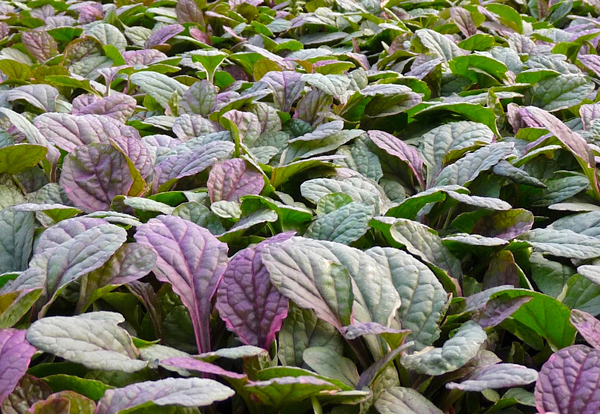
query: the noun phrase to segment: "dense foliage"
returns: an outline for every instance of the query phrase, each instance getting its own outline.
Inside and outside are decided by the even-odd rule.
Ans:
[[[94,2],[88,1],[1,1],[0,7],[0,411],[5,414],[230,413],[516,414],[521,413],[597,414],[600,409],[600,238],[600,188],[595,165],[600,152],[600,57],[595,53],[600,39],[600,3],[596,0],[430,1],[374,0],[216,0],[179,0]]]

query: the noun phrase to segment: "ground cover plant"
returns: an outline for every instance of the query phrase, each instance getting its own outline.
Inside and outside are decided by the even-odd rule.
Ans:
[[[0,409],[1,413],[104,414],[133,413],[498,414],[538,413],[597,414],[600,408],[600,192],[596,164],[600,151],[599,55],[600,5],[596,0],[462,1],[343,0],[115,1],[0,1]]]

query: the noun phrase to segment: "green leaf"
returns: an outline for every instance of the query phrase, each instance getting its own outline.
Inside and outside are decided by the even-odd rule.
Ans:
[[[462,273],[460,261],[446,248],[435,231],[428,227],[414,221],[403,219],[396,219],[390,231],[393,239],[405,247],[410,253],[435,266],[447,271],[449,275],[459,280],[461,279]]]
[[[457,56],[448,63],[452,73],[468,78],[474,82],[478,82],[478,74],[483,73],[488,74],[496,79],[501,80],[505,78],[508,68],[501,62],[493,58],[483,55],[472,54],[467,56]]]
[[[561,75],[544,79],[532,86],[529,95],[529,104],[551,112],[570,108],[581,103],[594,89],[594,83],[587,76],[577,75]]]
[[[201,64],[207,74],[208,80],[212,84],[216,70],[228,55],[225,53],[218,50],[197,50],[191,53],[193,63],[196,62]]]
[[[33,214],[28,212],[18,212],[12,207],[7,207],[0,211],[0,232],[1,236],[0,249],[0,273],[25,270],[32,250],[35,226],[35,219]]]
[[[0,173],[18,174],[26,169],[34,166],[45,158],[47,151],[46,147],[38,145],[28,144],[18,144],[6,147],[0,149]]]
[[[0,69],[9,79],[24,80],[28,80],[30,76],[30,69],[28,65],[19,62],[15,60],[4,58],[6,59],[0,59]]]
[[[319,319],[322,319],[339,328],[350,323],[350,319],[354,297],[351,277],[345,268],[329,259],[332,255],[326,253],[325,246],[315,242],[306,241],[299,244],[295,238],[290,241],[266,246],[262,253],[262,260],[270,275],[271,282],[282,294],[290,299],[300,307],[313,310]]]
[[[490,298],[496,298],[502,296],[513,298],[525,296],[533,298],[521,306],[517,311],[512,314],[511,318],[523,324],[531,329],[548,341],[553,350],[560,349],[572,345],[575,339],[576,331],[569,321],[570,317],[570,309],[555,299],[537,292],[521,289],[506,290],[493,294]]]
[[[319,218],[323,217],[327,214],[334,212],[340,208],[353,202],[352,198],[350,196],[343,193],[332,193],[326,195],[319,200],[317,204],[316,213]]]
[[[58,356],[72,362],[80,363],[90,369],[97,369],[109,371],[120,371],[130,373],[138,371],[146,367],[148,363],[137,359],[137,352],[127,331],[117,325],[125,320],[122,315],[110,312],[93,312],[87,314],[71,317],[47,317],[34,322],[27,331],[27,340],[38,349]]]
[[[323,392],[340,391],[338,387],[326,381],[310,376],[303,376],[301,377],[282,377],[264,381],[257,381],[251,383],[245,387],[250,392],[258,397],[262,403],[269,406],[274,406],[276,410],[288,405],[300,402]]]
[[[422,395],[417,391],[411,388],[394,387],[385,390],[379,395],[374,404],[379,413],[384,414],[442,414],[443,412],[439,409],[429,400]]]
[[[600,240],[596,238],[576,233],[570,230],[557,230],[549,228],[544,228],[530,231],[519,237],[526,241],[538,251],[556,256],[585,260],[594,258],[600,256]]]
[[[487,339],[487,335],[483,329],[475,322],[469,321],[461,326],[456,332],[452,338],[445,342],[441,348],[426,348],[421,351],[408,355],[406,354],[401,357],[401,363],[406,369],[414,371],[421,374],[430,375],[441,375],[459,369],[472,359],[476,357],[482,345]]]
[[[139,86],[141,90],[149,95],[153,98],[165,109],[174,93],[177,93],[180,97],[183,96],[188,89],[188,87],[180,83],[176,80],[165,75],[155,72],[144,71],[142,72],[135,73],[130,76],[131,83],[132,82]]]
[[[413,39],[413,44],[417,46],[417,51],[420,52],[425,49],[435,56],[441,58],[446,62],[448,62],[454,58],[459,56],[463,56],[464,52],[454,43],[447,37],[439,33],[429,29],[420,29],[415,32],[415,36]]]
[[[305,234],[304,237],[322,240],[327,240],[348,245],[357,240],[365,234],[369,228],[369,222],[373,216],[374,210],[373,206],[366,205],[361,203],[352,202],[322,216],[310,225]]]
[[[310,347],[303,352],[303,360],[309,367],[322,376],[328,377],[339,380],[349,386],[354,388],[358,384],[359,378],[358,370],[353,362],[349,359],[342,356],[328,348],[324,347]]]
[[[288,315],[284,322],[278,337],[279,341],[279,351],[278,356],[284,366],[297,366],[299,367],[303,365],[303,353],[307,348],[316,347],[324,347],[340,355],[343,350],[343,338],[334,326],[316,317],[313,311],[309,309],[302,309],[291,303],[290,304]]]
[[[45,382],[51,387],[53,392],[68,391],[73,391],[85,396],[97,402],[104,394],[106,390],[112,388],[112,387],[100,381],[91,379],[81,378],[76,376],[64,374],[56,374],[44,377],[43,380]]]
[[[121,31],[116,27],[110,24],[100,23],[93,26],[87,33],[90,36],[98,40],[101,44],[105,46],[109,45],[114,46],[118,50],[124,50],[127,46],[127,41],[125,37]]]
[[[350,80],[347,76],[341,75],[334,75],[332,74],[324,75],[316,73],[302,75],[301,79],[309,85],[321,90],[327,94],[337,96],[344,94],[347,90],[350,84]]]
[[[420,350],[427,346],[432,345],[434,341],[438,339],[440,332],[438,325],[447,299],[446,291],[433,272],[425,265],[408,254],[396,249],[375,247],[367,250],[367,254],[380,263],[385,263],[389,269],[391,279],[401,299],[401,304],[398,315],[404,329],[408,329],[412,332],[407,336],[407,341],[414,341],[414,350]]]

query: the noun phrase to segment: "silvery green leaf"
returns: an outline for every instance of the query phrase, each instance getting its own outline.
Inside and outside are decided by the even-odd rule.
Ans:
[[[454,278],[460,279],[462,274],[460,261],[445,247],[441,239],[434,230],[424,225],[411,220],[403,219],[396,219],[390,231],[393,239],[406,247],[409,252],[427,262],[445,270]]]
[[[126,330],[117,325],[125,320],[120,314],[109,312],[93,312],[73,317],[47,317],[34,322],[27,331],[27,340],[38,349],[56,355],[69,361],[82,364],[90,369],[97,369],[109,371],[135,372],[147,367],[147,361],[137,360],[137,352],[129,335]]]
[[[445,342],[441,348],[436,348],[430,347],[414,353],[410,355],[405,354],[401,358],[401,364],[407,369],[421,374],[438,376],[459,369],[476,356],[484,342],[487,340],[487,334],[479,325],[474,322],[470,321],[461,326],[456,332],[452,338]]]
[[[358,138],[353,144],[338,148],[336,154],[345,156],[347,158],[336,161],[336,164],[355,170],[365,177],[375,181],[379,181],[383,175],[381,164],[378,157],[372,152],[369,149],[365,143]]]
[[[301,79],[309,85],[321,90],[327,94],[337,96],[344,94],[350,84],[350,80],[347,76],[330,74],[324,75],[317,73],[313,73],[302,75]]]
[[[520,237],[531,245],[538,251],[556,256],[585,260],[595,258],[600,256],[600,239],[580,234],[568,229],[557,230],[550,228],[531,230]]]
[[[583,191],[589,187],[589,181],[587,177],[582,175],[576,175],[560,178],[545,180],[546,189],[542,192],[541,196],[537,198],[533,201],[532,206],[537,207],[545,207],[568,199]]]
[[[429,400],[417,391],[411,388],[393,387],[385,390],[379,395],[374,404],[379,413],[384,414],[442,414],[443,412],[439,409]]]
[[[95,25],[89,30],[87,32],[88,35],[95,38],[101,42],[105,46],[110,45],[114,46],[117,50],[124,50],[127,46],[127,42],[125,37],[121,31],[116,27],[110,24],[100,23]]]
[[[450,382],[446,384],[446,388],[472,392],[481,392],[487,389],[509,388],[527,385],[537,380],[539,372],[521,365],[506,363],[501,363],[476,370],[468,376],[466,380],[459,383]]]
[[[360,203],[353,202],[343,206],[320,217],[309,226],[304,237],[322,240],[328,240],[348,245],[357,240],[365,234],[369,228],[369,222],[373,216],[374,208],[368,205]]]
[[[33,214],[29,212],[19,212],[12,207],[8,207],[0,210],[0,273],[25,270],[32,250],[35,226],[35,219]]]
[[[454,163],[444,168],[435,179],[435,187],[440,186],[453,184],[464,185],[469,183],[475,179],[480,173],[493,167],[501,161],[513,154],[514,144],[507,142],[501,142],[488,145],[474,152],[468,154]]]
[[[148,381],[131,384],[123,388],[108,389],[98,403],[96,414],[116,414],[136,408],[147,407],[152,405],[163,406],[177,405],[191,407],[209,406],[218,401],[226,400],[235,394],[233,390],[211,379],[191,378],[167,378],[159,381]]]
[[[420,29],[415,32],[415,36],[412,41],[418,44],[435,56],[443,59],[446,63],[456,57],[465,55],[464,51],[457,46],[454,42],[444,35],[429,29]]]
[[[447,295],[442,285],[434,274],[427,266],[403,251],[391,248],[374,247],[365,252],[370,256],[389,269],[390,277],[401,298],[401,304],[398,314],[403,328],[412,330],[406,340],[415,342],[414,349],[419,350],[432,344],[439,336],[440,331],[438,325],[444,307],[447,300]]]
[[[543,79],[531,87],[530,96],[529,101],[530,105],[538,107],[550,112],[556,111],[569,108],[579,104],[594,90],[594,83],[587,76],[577,75],[561,75]]]
[[[164,108],[166,108],[175,91],[181,98],[189,88],[185,85],[184,85],[172,78],[157,72],[144,71],[132,74],[130,77],[131,82],[139,86],[143,91],[151,96]]]
[[[310,347],[305,350],[303,354],[303,360],[309,367],[320,375],[338,380],[354,388],[358,384],[359,378],[358,370],[352,360],[342,356],[328,348],[324,347]]]

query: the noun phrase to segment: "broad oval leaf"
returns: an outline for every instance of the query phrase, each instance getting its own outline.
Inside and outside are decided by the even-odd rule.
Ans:
[[[237,158],[216,164],[211,170],[208,180],[207,185],[211,202],[224,200],[231,201],[239,201],[240,197],[247,195],[259,195],[263,188],[265,183],[262,173],[249,166],[245,160]]]
[[[455,383],[451,382],[446,384],[446,388],[472,392],[481,392],[487,389],[508,388],[527,385],[537,380],[538,376],[538,372],[532,369],[517,364],[501,363],[476,370],[468,376],[466,380],[459,383]]]
[[[535,389],[535,398],[537,409],[542,413],[571,414],[590,414],[597,413],[600,408],[600,389],[597,385],[600,381],[600,351],[581,345],[573,345],[554,353],[542,367]]]
[[[118,150],[109,144],[91,144],[86,146],[80,146],[65,158],[60,183],[70,200],[78,207],[87,212],[109,210],[113,199],[118,195],[127,195],[133,183],[126,157]]]
[[[163,406],[172,405],[178,405],[188,407],[195,407],[208,406],[216,402],[225,400],[236,394],[233,390],[213,380],[196,378],[169,378],[157,381],[148,381],[132,384],[123,388],[109,389],[100,400],[95,414],[117,414],[122,411],[135,408],[147,407],[153,405]]]
[[[379,396],[375,402],[375,408],[382,414],[441,414],[444,413],[431,402],[417,391],[411,388],[394,387],[384,390]]]
[[[129,335],[126,330],[117,325],[125,320],[120,314],[109,312],[94,312],[72,317],[47,317],[34,322],[27,331],[27,340],[38,349],[51,353],[72,362],[79,363],[89,368],[110,371],[136,372],[146,367],[148,363],[137,359],[137,352]]]

